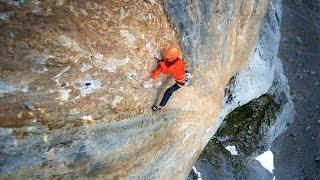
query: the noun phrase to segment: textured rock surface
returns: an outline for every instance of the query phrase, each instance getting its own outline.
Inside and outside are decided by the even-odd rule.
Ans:
[[[0,178],[35,177],[57,177],[76,178],[82,176],[111,178],[186,178],[195,160],[221,123],[218,119],[221,108],[225,86],[229,80],[247,60],[255,45],[261,22],[267,8],[268,0],[234,1],[137,1],[106,2],[102,1],[13,1],[1,0],[0,5],[0,58],[1,68],[0,91],[1,100],[0,113]],[[159,50],[169,44],[175,44],[180,42],[189,67],[194,69],[192,86],[183,88],[174,94],[166,110],[156,114],[150,112],[150,106],[156,101],[159,94],[171,82],[161,77],[155,89],[141,89],[141,82],[148,77],[148,73],[157,65],[152,58],[154,51]]]
[[[281,41],[279,50],[279,54],[283,63],[286,72],[288,76],[288,80],[291,90],[296,111],[296,116],[286,132],[276,139],[272,145],[272,150],[275,155],[275,174],[277,179],[320,179],[320,168],[319,164],[320,150],[320,87],[319,83],[320,81],[320,33],[320,0],[296,0],[298,1],[283,0],[282,14],[283,20],[281,26]]]
[[[217,133],[204,149],[205,156],[200,156],[195,165],[196,169],[200,172],[203,179],[210,179],[217,177],[216,179],[270,179],[274,176],[278,178],[276,173],[267,173],[263,167],[255,165],[257,162],[255,158],[263,152],[271,148],[274,139],[286,130],[288,125],[292,122],[295,112],[289,89],[288,81],[285,75],[281,61],[278,57],[278,47],[280,43],[280,26],[282,18],[281,8],[282,0],[271,0],[268,11],[264,19],[260,32],[258,42],[254,51],[250,57],[246,66],[239,71],[231,80],[226,89],[226,95],[224,99],[224,104],[220,116],[221,120],[227,120],[220,127],[221,131]],[[237,150],[237,155],[232,155],[222,150],[211,151],[212,147],[220,149],[229,146],[235,146]],[[260,96],[263,94],[268,94],[268,96]],[[278,158],[276,153],[275,159]]]

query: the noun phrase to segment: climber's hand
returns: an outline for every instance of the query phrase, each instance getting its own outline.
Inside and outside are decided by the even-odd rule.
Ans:
[[[162,60],[160,59],[159,59],[156,57],[154,57],[155,60],[160,61]]]
[[[143,82],[143,87],[146,88],[150,88],[154,85],[152,85],[153,79],[151,78],[148,80]]]
[[[155,51],[157,52],[154,52],[154,58],[159,61],[163,60],[162,59],[161,53],[159,51]]]

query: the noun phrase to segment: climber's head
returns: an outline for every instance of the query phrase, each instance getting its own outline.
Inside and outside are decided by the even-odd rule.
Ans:
[[[176,60],[177,58],[182,59],[182,55],[181,51],[177,48],[173,47],[170,47],[166,49],[164,53],[164,55],[165,59],[166,59],[171,62],[172,61]]]

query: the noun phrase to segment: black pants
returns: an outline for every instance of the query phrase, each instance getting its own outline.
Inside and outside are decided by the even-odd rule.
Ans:
[[[175,84],[166,90],[162,99],[160,103],[160,106],[163,107],[166,105],[173,92],[174,92],[180,88],[180,87],[176,82]]]

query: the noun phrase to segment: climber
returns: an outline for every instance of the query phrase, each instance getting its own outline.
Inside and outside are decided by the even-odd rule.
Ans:
[[[191,77],[190,73],[185,70],[185,64],[182,58],[182,54],[179,49],[178,49],[174,47],[170,47],[165,50],[163,59],[160,59],[156,58],[160,61],[159,65],[156,70],[153,71],[149,80],[145,81],[143,84],[145,88],[152,86],[152,82],[158,77],[161,72],[165,74],[169,74],[170,75],[175,79],[176,83],[165,91],[164,95],[159,105],[156,105],[152,106],[152,110],[156,111],[162,109],[167,103],[173,92],[174,92],[183,86],[189,84],[190,78]]]

